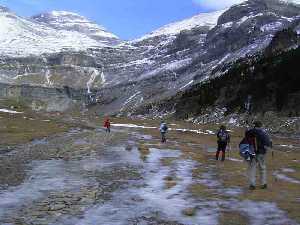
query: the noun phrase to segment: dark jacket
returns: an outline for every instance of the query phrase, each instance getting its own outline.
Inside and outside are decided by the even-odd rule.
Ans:
[[[228,131],[220,129],[217,133],[218,143],[229,143],[230,141],[230,136]]]
[[[267,150],[266,147],[272,147],[272,143],[270,138],[269,136],[263,129],[259,128],[254,128],[247,131],[246,136],[255,137],[255,150],[256,154],[266,154]]]

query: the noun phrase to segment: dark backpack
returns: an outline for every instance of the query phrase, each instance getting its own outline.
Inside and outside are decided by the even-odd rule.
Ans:
[[[229,138],[229,133],[228,135],[227,131],[219,131],[218,134],[218,140],[222,142],[227,142]]]

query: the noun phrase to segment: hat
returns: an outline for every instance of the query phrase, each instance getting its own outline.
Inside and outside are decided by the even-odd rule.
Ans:
[[[220,128],[220,129],[225,130],[226,130],[226,126],[225,125],[221,125]]]
[[[253,123],[255,127],[260,127],[258,128],[262,127],[262,122],[260,121],[256,121]]]

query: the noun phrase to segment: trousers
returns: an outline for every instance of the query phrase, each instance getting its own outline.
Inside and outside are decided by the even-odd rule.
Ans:
[[[255,158],[248,162],[248,170],[249,184],[255,186],[256,184],[256,168],[258,164],[258,166],[260,177],[260,181],[262,185],[263,185],[267,184],[267,180],[266,161],[266,155],[264,154],[260,154],[256,155],[256,160]]]

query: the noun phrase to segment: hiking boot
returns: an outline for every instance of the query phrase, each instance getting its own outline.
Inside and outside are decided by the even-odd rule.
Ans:
[[[267,189],[267,184],[265,184],[261,186],[261,189]]]
[[[253,185],[250,185],[249,188],[249,190],[255,190],[257,188]]]

